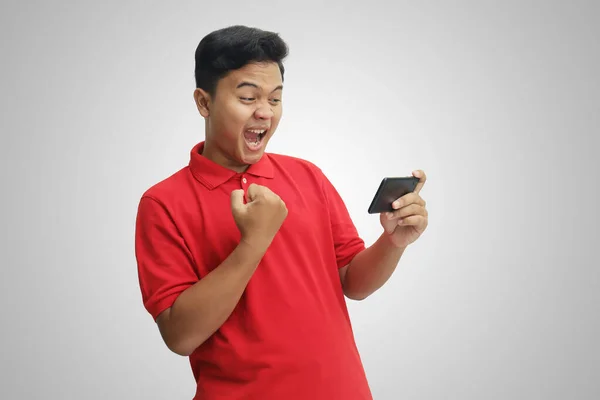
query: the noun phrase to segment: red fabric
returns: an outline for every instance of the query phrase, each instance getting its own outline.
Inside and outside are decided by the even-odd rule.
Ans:
[[[250,281],[239,303],[225,323],[188,358],[198,387],[194,399],[261,400],[363,400],[372,398],[354,338],[337,269],[348,264],[354,256],[365,248],[338,193],[319,168],[306,161],[292,157],[267,153],[244,173],[231,172],[200,155],[203,142],[192,148],[189,165],[145,192],[140,201],[136,226],[135,244],[140,286],[144,305],[154,319],[172,304],[180,293],[205,276],[225,259],[237,245],[240,235],[230,211],[230,194],[233,189],[246,188],[252,183],[267,186],[282,198],[288,209],[288,216]]]

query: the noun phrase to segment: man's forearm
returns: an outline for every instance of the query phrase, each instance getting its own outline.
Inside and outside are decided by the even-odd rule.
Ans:
[[[389,239],[387,234],[383,233],[375,243],[358,254],[354,258],[348,266],[347,270],[342,282],[345,295],[352,299],[361,300],[367,297],[384,285],[394,271],[405,249],[395,247]]]
[[[181,355],[188,355],[192,352],[214,333],[228,318],[239,301],[248,283],[264,254],[263,250],[254,248],[242,241],[226,260],[194,285],[181,293],[164,318],[166,323],[162,324],[161,332],[166,343],[172,351]]]

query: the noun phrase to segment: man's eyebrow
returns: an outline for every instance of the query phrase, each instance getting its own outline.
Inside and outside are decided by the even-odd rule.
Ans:
[[[254,84],[255,83],[245,82],[241,82],[241,83],[237,85],[236,89],[238,89],[245,86],[249,86],[251,87],[258,88],[258,85]]]
[[[259,89],[259,86],[253,83],[244,81],[237,85],[236,88],[237,89],[247,86],[248,86]],[[276,87],[272,92],[274,92],[278,90],[282,90],[283,89],[283,85],[280,85]]]

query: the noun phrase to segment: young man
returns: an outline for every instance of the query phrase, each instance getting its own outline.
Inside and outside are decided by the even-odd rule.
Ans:
[[[397,200],[395,213],[381,215],[382,235],[373,245],[366,249],[338,192],[317,166],[298,158],[264,152],[282,116],[283,60],[287,55],[287,46],[277,34],[241,26],[235,26],[212,32],[201,41],[196,51],[196,88],[194,98],[199,112],[205,121],[205,140],[192,148],[188,165],[146,191],[139,202],[135,246],[143,304],[155,320],[166,345],[175,353],[189,357],[197,388],[195,399],[363,400],[372,398],[353,334],[344,298],[364,299],[384,284],[391,275],[406,247],[417,239],[427,226],[427,210],[419,192],[426,180],[423,171],[413,172],[420,180],[415,192]]]

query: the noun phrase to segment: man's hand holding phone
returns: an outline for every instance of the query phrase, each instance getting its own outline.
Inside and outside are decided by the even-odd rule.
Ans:
[[[393,245],[399,248],[404,248],[418,239],[425,230],[428,224],[428,213],[425,200],[420,196],[420,192],[426,181],[426,174],[421,170],[413,171],[413,178],[401,178],[408,182],[414,181],[414,190],[404,188],[403,194],[393,199],[389,208],[385,210],[380,207],[377,211],[379,212],[381,224]],[[386,198],[385,179],[377,193],[371,206],[370,211],[372,211],[377,199]],[[395,186],[391,184],[387,186]]]

